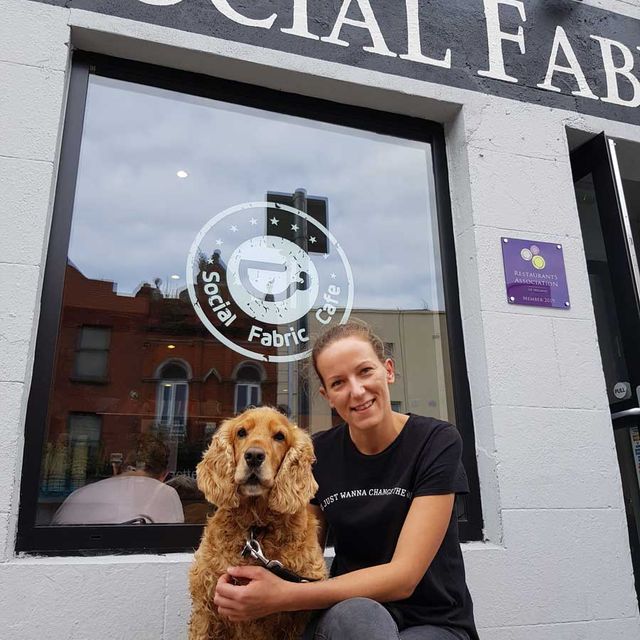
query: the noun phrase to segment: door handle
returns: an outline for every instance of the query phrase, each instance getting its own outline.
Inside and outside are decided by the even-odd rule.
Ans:
[[[617,421],[627,422],[627,420],[633,418],[637,418],[640,424],[640,407],[636,407],[630,409],[618,412],[611,414],[611,418],[614,423]],[[614,424],[614,429],[618,429],[629,425],[621,424],[618,425]]]
[[[634,408],[619,412],[611,414],[612,420],[616,420],[621,419],[627,417],[640,416],[640,407]]]

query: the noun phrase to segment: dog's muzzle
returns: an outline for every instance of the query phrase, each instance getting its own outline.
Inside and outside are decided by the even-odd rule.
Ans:
[[[260,447],[255,446],[249,448],[243,453],[242,462],[236,473],[236,482],[239,486],[242,494],[249,497],[263,495],[265,491],[271,487],[272,481],[270,478],[270,468],[265,451]]]
[[[254,470],[260,467],[264,463],[266,456],[264,450],[258,447],[250,447],[244,454],[244,459],[246,464],[249,469]]]

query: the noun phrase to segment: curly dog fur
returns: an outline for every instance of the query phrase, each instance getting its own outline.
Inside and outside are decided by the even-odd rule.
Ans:
[[[210,502],[219,508],[208,520],[188,578],[193,604],[189,630],[189,640],[298,640],[309,618],[306,612],[279,613],[248,623],[233,623],[218,616],[213,600],[217,581],[229,566],[254,563],[250,558],[242,560],[241,552],[252,527],[259,527],[258,539],[267,558],[281,561],[288,569],[315,580],[326,576],[324,559],[317,538],[317,519],[306,509],[310,499],[318,487],[312,475],[313,449],[309,436],[274,409],[264,407],[251,409],[223,423],[197,468],[198,486]]]

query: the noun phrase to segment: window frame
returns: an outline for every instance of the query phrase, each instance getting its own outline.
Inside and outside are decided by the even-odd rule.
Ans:
[[[75,439],[74,437],[73,430],[75,420],[79,420],[89,418],[95,419],[98,432],[102,435],[104,425],[103,424],[103,416],[97,413],[78,411],[70,411],[67,415],[67,432],[69,436],[69,444],[72,448]],[[90,449],[96,444],[96,440],[87,440]],[[98,439],[96,448],[99,448],[100,439]]]
[[[44,278],[31,388],[28,399],[16,551],[46,555],[91,555],[101,553],[163,553],[191,551],[198,546],[204,525],[177,524],[102,526],[35,526],[41,468],[42,450],[46,434],[48,403],[53,378],[64,285],[89,76],[93,74],[308,119],[428,143],[432,150],[436,204],[451,368],[452,391],[457,424],[465,443],[463,456],[471,491],[465,498],[465,515],[458,521],[462,540],[482,540],[482,517],[470,394],[462,328],[444,133],[442,125],[425,120],[293,94],[209,76],[89,53],[76,51],[73,56],[54,205]]]
[[[73,382],[89,384],[104,384],[108,383],[110,379],[109,372],[109,359],[111,346],[112,328],[108,326],[104,326],[85,324],[80,326],[75,349],[72,379]],[[79,372],[78,363],[78,353],[104,353],[106,361],[105,364],[105,374],[101,376],[84,375]],[[106,348],[90,348],[82,346],[83,333],[85,329],[99,329],[108,332],[108,343]]]
[[[187,380],[167,379],[163,379],[158,382],[156,405],[157,406],[156,415],[156,421],[161,430],[168,428],[172,430],[176,427],[186,428],[188,417],[189,389],[189,384]],[[185,387],[185,395],[184,406],[181,412],[176,412],[176,398],[178,387]],[[170,397],[168,401],[167,422],[163,422],[163,410],[165,406],[164,388],[171,387]],[[180,424],[177,419],[181,420]]]
[[[258,406],[262,400],[262,385],[264,374],[263,369],[250,361],[244,361],[236,367],[234,378],[236,382],[234,388],[234,410],[235,414],[239,414],[247,408],[251,406]],[[240,410],[238,401],[239,397],[239,391],[241,387],[246,388],[247,394],[248,404]],[[243,373],[246,368],[252,369],[257,375],[257,380],[247,377],[243,377]],[[257,401],[254,403],[251,402],[252,391],[257,391]]]
[[[234,393],[234,411],[237,415],[251,406],[259,406],[261,399],[261,384],[251,381],[238,380],[236,383]],[[240,386],[246,389],[247,395],[249,402],[246,406],[241,409],[239,408],[238,399]],[[257,399],[256,403],[250,402],[252,394],[252,391],[257,391]]]
[[[174,428],[178,426],[185,430],[188,422],[189,402],[191,374],[191,369],[188,364],[180,359],[170,359],[162,363],[158,368],[158,378],[156,394],[156,423],[161,430],[168,427],[172,436],[176,436],[173,432]],[[178,387],[184,387],[185,391],[184,400],[184,406],[180,416],[176,415],[176,398]],[[164,377],[166,369],[172,366],[179,367],[183,372],[185,377],[180,377],[174,376]],[[163,419],[165,404],[164,391],[169,386],[171,390],[167,410],[168,421],[164,424]],[[183,421],[180,425],[176,420],[177,416]]]

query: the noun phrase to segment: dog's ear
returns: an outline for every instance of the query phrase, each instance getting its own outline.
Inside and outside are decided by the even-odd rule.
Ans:
[[[281,464],[270,492],[269,499],[269,508],[277,513],[292,514],[306,507],[318,488],[312,473],[312,465],[315,459],[311,438],[303,429],[292,427],[293,441]]]
[[[198,487],[204,494],[208,502],[220,507],[236,508],[239,504],[239,500],[233,480],[235,471],[235,460],[231,439],[233,431],[231,428],[233,420],[228,420],[222,424],[220,428],[214,435],[210,445],[196,469],[197,483]]]

